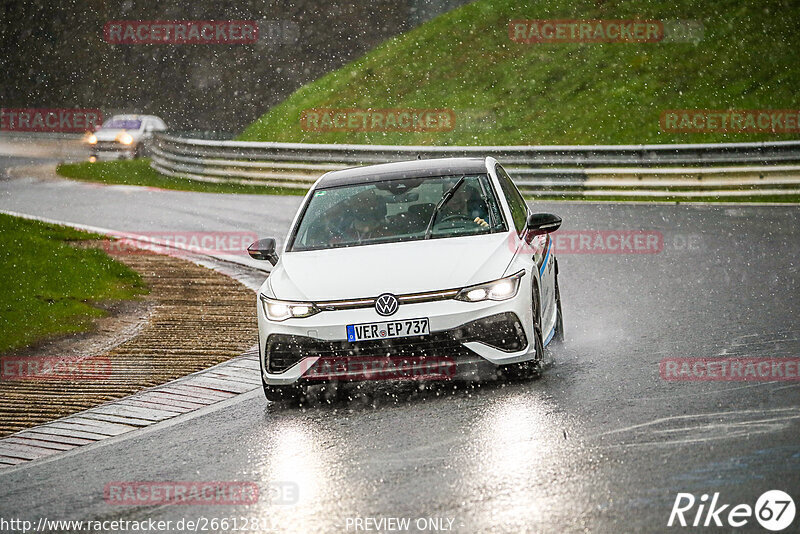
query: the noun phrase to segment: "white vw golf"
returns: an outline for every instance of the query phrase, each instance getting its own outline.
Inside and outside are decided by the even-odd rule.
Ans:
[[[347,381],[376,379],[479,378],[487,371],[525,377],[539,374],[545,345],[564,336],[556,263],[549,233],[558,229],[562,219],[552,214],[530,214],[524,199],[504,169],[492,158],[452,158],[383,164],[330,172],[321,177],[308,192],[293,222],[279,256],[274,239],[261,239],[247,249],[253,258],[270,261],[274,267],[258,293],[259,350],[264,391],[269,400],[298,398],[313,381]]]

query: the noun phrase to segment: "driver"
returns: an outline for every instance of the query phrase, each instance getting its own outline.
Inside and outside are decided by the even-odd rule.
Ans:
[[[457,216],[470,219],[474,223],[481,227],[488,228],[490,224],[486,221],[489,217],[487,211],[486,204],[481,197],[480,194],[472,184],[465,183],[457,190],[446,204],[442,208],[440,220],[449,217]]]

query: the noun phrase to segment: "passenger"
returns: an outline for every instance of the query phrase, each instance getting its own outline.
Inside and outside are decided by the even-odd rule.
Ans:
[[[365,195],[356,202],[350,214],[351,220],[349,228],[344,232],[343,241],[352,244],[361,244],[382,237],[386,222],[386,216],[387,210],[385,202],[381,201],[375,194],[370,195]]]

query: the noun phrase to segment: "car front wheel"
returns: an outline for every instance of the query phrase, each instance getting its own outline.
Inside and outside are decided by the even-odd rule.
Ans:
[[[560,343],[564,341],[564,329],[562,308],[560,292],[557,273],[556,275],[555,282],[555,300],[557,316],[556,317],[555,329],[553,337],[553,341]]]
[[[538,296],[535,292],[532,298],[533,334],[534,339],[535,357],[534,359],[504,366],[504,372],[514,379],[523,379],[536,378],[542,375],[544,347],[542,334],[540,326],[539,301]]]

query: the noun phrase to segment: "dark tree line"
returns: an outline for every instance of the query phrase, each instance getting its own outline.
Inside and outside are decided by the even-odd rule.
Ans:
[[[271,1],[267,0],[203,0],[154,2],[150,0],[127,0],[119,2],[96,0],[6,0],[0,8],[0,66],[3,78],[0,88],[0,107],[43,107],[98,108],[105,113],[137,112],[161,115],[174,130],[196,130],[239,131],[297,88],[350,61],[384,41],[464,0],[420,1],[364,0],[348,3],[320,0]],[[104,41],[103,25],[112,20],[259,20],[260,38],[257,44],[243,45],[202,44],[198,45],[111,45]]]

